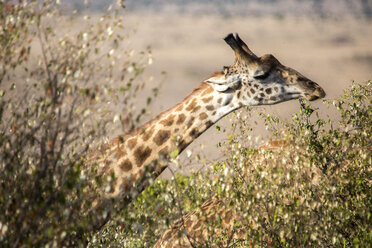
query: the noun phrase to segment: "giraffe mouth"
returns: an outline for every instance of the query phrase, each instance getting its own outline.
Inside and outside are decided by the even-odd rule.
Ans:
[[[322,88],[318,87],[310,94],[305,94],[304,98],[310,101],[314,101],[325,97],[326,95],[325,91]]]

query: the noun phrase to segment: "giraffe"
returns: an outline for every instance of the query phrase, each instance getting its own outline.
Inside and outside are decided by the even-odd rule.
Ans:
[[[197,88],[181,102],[160,114],[154,119],[128,134],[119,136],[94,153],[88,160],[88,164],[95,164],[96,171],[100,177],[109,178],[115,178],[115,180],[109,180],[110,184],[103,194],[103,198],[122,202],[125,206],[130,202],[162,172],[167,166],[167,162],[170,153],[176,151],[180,153],[206,130],[223,117],[231,112],[244,106],[269,105],[299,98],[305,98],[309,100],[314,100],[325,96],[325,92],[319,85],[303,76],[298,72],[281,64],[273,55],[256,56],[241,39],[238,35],[229,34],[224,40],[231,47],[235,54],[235,63],[231,66],[225,66],[222,70],[215,73],[201,82]]]
[[[218,247],[221,245],[229,246],[233,240],[244,241],[244,229],[234,228],[234,222],[239,221],[240,216],[235,213],[234,209],[230,208],[222,200],[213,197],[202,204],[199,211],[192,211],[174,222],[170,229],[165,231],[154,246],[154,248],[164,248],[177,247],[181,248],[202,247],[210,234],[207,228],[208,223],[215,221],[217,215],[221,222],[216,226],[217,230],[212,230],[213,234],[218,233],[226,237],[225,243],[211,244],[211,247]],[[235,45],[234,40],[232,45],[228,42],[229,38],[235,38],[231,34],[224,39],[233,49],[236,55],[236,61],[233,66],[224,71],[224,74],[228,74],[232,71],[237,72],[232,67],[238,66],[238,72],[243,71],[250,75],[253,71],[253,76],[245,75],[248,79],[240,78],[251,86],[249,93],[253,87],[253,95],[256,89],[255,84],[257,82],[260,88],[260,92],[264,91],[267,93],[271,93],[270,89],[277,92],[277,86],[275,82],[285,79],[289,80],[289,84],[305,82],[310,86],[314,87],[314,94],[304,94],[291,98],[294,99],[302,97],[311,101],[325,97],[325,92],[319,86],[305,78],[300,74],[289,68],[282,65],[271,55],[265,55],[259,58],[241,41],[238,35],[236,35],[235,41],[242,48],[238,50],[234,49]],[[268,150],[274,153],[286,149],[288,145],[285,141],[279,140],[274,140],[258,148]],[[243,49],[251,58],[246,64],[242,64],[247,68],[239,68],[239,57],[242,52]],[[274,87],[268,87],[268,91],[260,85],[269,85],[273,83]],[[252,246],[250,244],[242,242],[243,245],[233,247],[241,247]],[[267,99],[263,99],[263,104],[275,104],[281,102],[268,103]],[[274,73],[281,72],[278,79]],[[261,104],[253,104],[249,106],[260,105]],[[293,71],[295,76],[293,77]]]

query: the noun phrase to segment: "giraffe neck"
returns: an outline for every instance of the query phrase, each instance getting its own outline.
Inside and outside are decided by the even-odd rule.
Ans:
[[[232,104],[231,101],[234,94],[221,94],[214,91],[213,87],[206,83],[202,83],[199,87],[195,89],[192,93],[181,102],[159,115],[153,120],[145,124],[141,127],[126,135],[117,138],[106,147],[101,159],[98,163],[101,164],[102,174],[108,176],[115,173],[116,180],[112,182],[110,196],[119,199],[124,199],[128,203],[139,193],[166,168],[168,155],[172,152],[176,150],[180,153],[201,134],[221,118],[232,111],[239,107]]]

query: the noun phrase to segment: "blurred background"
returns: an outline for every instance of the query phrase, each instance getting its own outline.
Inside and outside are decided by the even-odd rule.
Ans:
[[[152,62],[145,72],[149,79],[153,79],[154,84],[160,84],[159,96],[152,108],[152,117],[180,101],[187,95],[205,78],[226,65],[231,65],[235,59],[233,53],[223,40],[228,33],[237,32],[256,55],[261,56],[269,52],[277,57],[281,63],[297,70],[323,87],[327,94],[327,99],[338,97],[353,81],[362,82],[372,78],[372,0],[202,0],[128,0],[123,2],[126,8],[122,13],[127,30],[133,34],[128,40],[128,46],[141,50],[151,47],[152,55]],[[222,155],[216,144],[226,138],[227,134],[218,133],[213,126],[187,149],[207,160],[219,159]],[[253,112],[266,112],[277,116],[288,121],[299,108],[299,101],[291,101],[273,106],[256,107]],[[109,7],[112,2],[106,1],[88,1],[68,0],[68,8],[80,10],[84,8],[84,4],[88,4],[92,16]],[[258,145],[268,140],[271,135],[266,132],[262,121],[253,114],[252,119],[253,137],[259,137]],[[181,162],[188,165],[183,168],[201,168],[203,160],[191,161],[182,153]],[[333,115],[321,101],[311,103],[321,115]],[[218,125],[229,130],[229,121],[226,117]],[[169,175],[169,171],[163,175]]]

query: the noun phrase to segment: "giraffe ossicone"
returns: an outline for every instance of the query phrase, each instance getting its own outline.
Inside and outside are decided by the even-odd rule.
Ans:
[[[317,84],[308,79],[296,71],[283,65],[273,55],[265,55],[258,58],[237,35],[229,34],[225,39],[235,53],[235,62],[232,66],[226,67],[206,79],[189,95],[182,101],[173,107],[165,111],[152,120],[128,134],[120,136],[104,146],[101,150],[88,158],[87,165],[97,164],[97,172],[99,177],[116,178],[111,180],[109,190],[103,194],[105,199],[115,199],[127,204],[167,167],[168,154],[176,150],[180,153],[194,140],[222,117],[243,106],[249,106],[275,104],[293,99],[302,98],[314,100],[325,96],[324,90]]]

